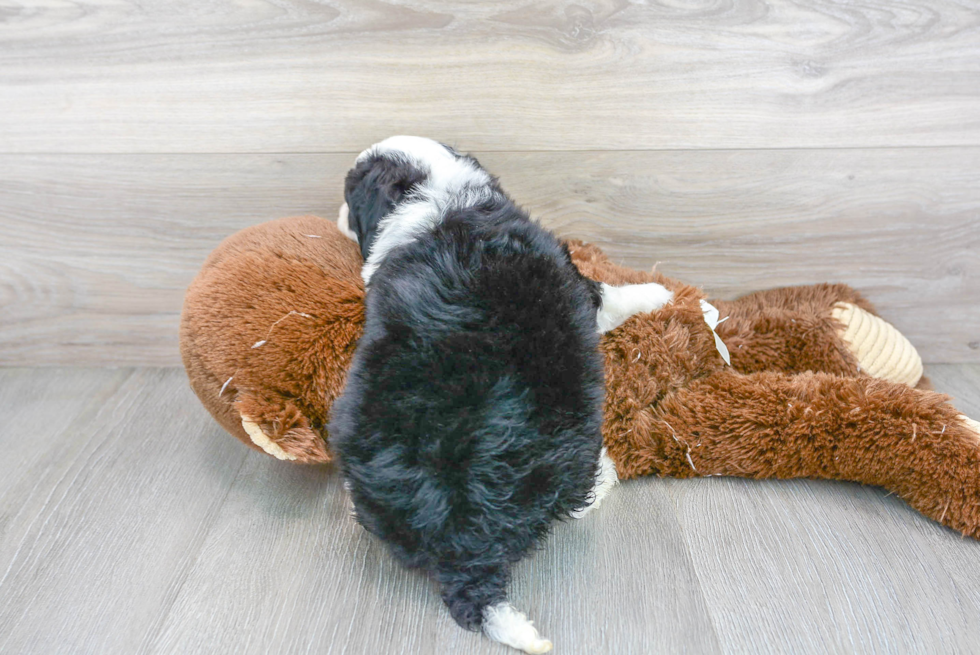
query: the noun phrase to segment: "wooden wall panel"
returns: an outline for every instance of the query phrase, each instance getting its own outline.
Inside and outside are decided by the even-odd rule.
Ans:
[[[980,148],[934,148],[930,149],[583,153],[477,153],[515,198],[559,234],[598,242],[617,260],[636,268],[659,264],[666,273],[697,284],[722,297],[779,285],[843,280],[863,290],[932,362],[980,362],[980,195]],[[354,153],[327,155],[12,155],[0,157],[0,364],[178,364],[177,327],[183,291],[208,253],[224,237],[245,226],[283,215],[311,213],[333,218],[342,196],[342,180]]]
[[[625,2],[617,0],[467,2],[407,0],[359,0],[230,2],[91,0],[79,3],[0,3],[0,152],[168,152],[354,152],[391,133],[427,134],[472,150],[675,149],[980,145],[980,9],[965,0],[906,0],[900,3],[772,0]]]

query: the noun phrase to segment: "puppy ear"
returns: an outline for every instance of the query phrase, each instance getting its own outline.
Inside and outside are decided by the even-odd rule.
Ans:
[[[427,177],[426,173],[410,163],[389,157],[373,156],[360,162],[348,173],[345,183],[345,199],[349,207],[348,226],[357,236],[363,258],[367,259],[381,220],[395,208],[413,187],[423,182]]]

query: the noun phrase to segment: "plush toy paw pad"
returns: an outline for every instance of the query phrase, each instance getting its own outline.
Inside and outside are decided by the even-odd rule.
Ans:
[[[857,360],[860,370],[874,377],[915,387],[923,373],[922,361],[914,347],[899,331],[886,321],[850,303],[839,303],[832,309],[832,317],[845,326],[839,335]]]
[[[980,422],[974,420],[964,415],[960,415],[959,418],[967,427],[973,431],[977,436],[978,441],[980,441]]]
[[[242,421],[243,428],[248,434],[252,441],[264,451],[268,454],[281,460],[296,460],[297,456],[287,452],[265,434],[257,423],[251,420],[247,417],[243,416]]]

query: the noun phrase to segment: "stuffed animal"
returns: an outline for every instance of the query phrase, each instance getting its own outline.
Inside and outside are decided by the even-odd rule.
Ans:
[[[880,317],[860,294],[845,285],[818,285],[757,292],[732,301],[707,301],[701,290],[654,272],[642,272],[615,265],[595,246],[569,241],[572,259],[585,275],[609,284],[659,282],[674,291],[674,301],[656,312],[635,316],[601,339],[606,375],[604,441],[621,480],[647,475],[685,477],[722,475],[757,478],[817,478],[846,480],[885,487],[925,515],[968,536],[980,537],[980,424],[961,415],[944,396],[927,390],[919,357],[907,339]],[[333,401],[339,396],[364,321],[360,250],[330,220],[305,215],[249,227],[229,237],[211,254],[187,292],[181,322],[181,354],[193,389],[217,422],[244,443],[280,459],[311,464],[332,461],[325,428]]]

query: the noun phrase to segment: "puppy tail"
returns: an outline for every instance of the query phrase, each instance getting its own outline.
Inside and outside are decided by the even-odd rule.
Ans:
[[[526,615],[516,609],[507,601],[505,588],[508,580],[506,568],[495,568],[443,571],[438,576],[442,586],[442,597],[455,621],[461,626],[469,630],[481,630],[492,640],[532,654],[546,653],[552,649],[552,644],[549,640],[542,638]]]

